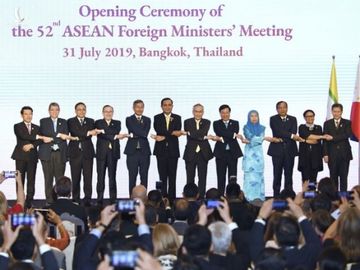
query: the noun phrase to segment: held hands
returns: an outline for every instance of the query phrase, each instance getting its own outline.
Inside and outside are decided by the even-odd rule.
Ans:
[[[297,134],[293,134],[292,140],[293,139],[295,141],[301,142],[305,142],[305,140],[298,135]]]
[[[116,134],[116,138],[120,140],[122,140],[122,139],[130,137],[130,135],[126,133],[121,134],[120,132],[117,136]]]
[[[28,152],[35,147],[34,146],[33,144],[27,144],[25,145],[24,145],[22,149],[23,149],[24,152]]]
[[[177,137],[179,137],[183,135],[187,135],[187,132],[186,132],[182,130],[176,130],[178,131],[174,131],[170,134]]]
[[[149,136],[156,141],[159,142],[160,142],[165,140],[165,136],[158,135],[152,134]]]
[[[332,136],[328,134],[325,134],[322,136],[324,140],[329,141],[333,140],[333,136]]]

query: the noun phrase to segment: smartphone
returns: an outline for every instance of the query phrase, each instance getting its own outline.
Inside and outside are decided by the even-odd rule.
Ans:
[[[346,198],[348,200],[353,200],[353,191],[342,191],[338,192],[338,197],[341,198]]]
[[[303,198],[306,199],[310,199],[315,198],[317,194],[316,191],[307,191],[303,192]]]
[[[5,179],[12,178],[16,178],[17,172],[15,171],[3,171],[2,174],[3,175]]]
[[[316,183],[314,182],[309,182],[308,185],[308,191],[315,191],[316,189]]]
[[[288,209],[288,202],[284,200],[274,200],[272,206],[273,209],[277,211],[282,211]]]
[[[116,204],[116,210],[120,212],[134,212],[135,210],[135,206],[140,204],[138,200],[134,200],[128,199],[126,200],[119,200]]]
[[[214,200],[208,199],[210,200],[205,200],[205,204],[207,209],[216,209],[219,205],[220,207],[220,204],[218,200]]]
[[[110,260],[111,266],[119,268],[135,268],[136,264],[136,261],[138,257],[138,252],[133,250],[127,251],[119,250],[115,250],[111,252]]]
[[[11,224],[13,228],[17,228],[16,227],[21,225],[30,227],[31,226],[35,224],[36,216],[35,214],[31,214],[19,213],[20,214],[15,214],[11,215]]]
[[[47,209],[35,208],[34,211],[37,212],[41,213],[43,216],[46,216],[49,212],[51,210]]]

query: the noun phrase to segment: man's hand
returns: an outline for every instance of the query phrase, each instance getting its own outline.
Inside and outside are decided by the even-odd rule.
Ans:
[[[117,136],[116,134],[116,138],[120,140],[125,139],[123,138],[128,138],[129,136],[129,134],[125,133],[121,134],[120,132]]]
[[[293,201],[292,199],[288,198],[287,199],[288,205],[291,213],[297,218],[300,218],[298,217],[304,216],[304,214],[302,208]]]
[[[273,199],[268,199],[270,200],[265,201],[260,209],[258,216],[260,218],[265,220],[268,219],[272,212],[272,209]]]
[[[135,270],[161,270],[163,269],[158,260],[153,257],[152,255],[147,252],[140,249],[137,249],[139,256],[136,263],[137,265],[135,268]]]
[[[34,148],[34,145],[32,144],[27,144],[23,146],[23,151],[28,152],[33,148]]]
[[[53,140],[53,138],[44,136],[42,136],[41,140],[45,143],[51,143]]]
[[[8,218],[1,227],[3,238],[3,243],[1,247],[1,251],[4,252],[8,252],[10,249],[12,245],[16,240],[18,236],[19,232],[22,227],[23,226],[19,226],[13,231],[11,227],[11,217],[9,214]]]
[[[325,140],[328,141],[329,141],[333,140],[333,136],[332,136],[328,134],[325,134],[323,135]]]
[[[220,206],[218,207],[217,208],[218,211],[221,217],[224,221],[227,225],[228,224],[232,223],[232,219],[230,215],[230,211],[229,206],[227,200],[223,197],[222,196],[222,201],[219,201]]]
[[[46,226],[43,215],[40,213],[38,212],[36,213],[37,217],[35,218],[35,222],[33,226],[32,227],[32,232],[35,239],[39,247],[40,246],[44,244],[45,244],[45,239],[44,232],[45,230],[44,226]]]
[[[236,138],[242,140],[240,141],[244,140],[244,137],[240,134],[236,134],[235,136]]]
[[[214,209],[207,209],[205,204],[202,204],[199,209],[198,212],[199,221],[196,223],[203,226],[206,226],[207,222],[207,218],[212,212],[213,214]]]
[[[88,136],[92,135],[90,136],[96,136],[98,133],[96,129],[94,129],[89,131],[88,132]]]
[[[186,135],[186,132],[179,130],[175,130],[177,131],[174,131],[170,134],[177,137],[183,136],[181,135]]]
[[[240,141],[242,141],[242,143],[247,144],[251,143],[250,142],[248,139],[244,138]]]
[[[110,226],[109,225],[113,219],[117,216],[118,212],[115,209],[115,205],[108,205],[101,211],[100,220],[101,223],[106,226]]]
[[[136,198],[137,204],[135,206],[135,213],[136,219],[139,225],[142,224],[146,224],[145,215],[145,208],[144,204],[141,199]]]

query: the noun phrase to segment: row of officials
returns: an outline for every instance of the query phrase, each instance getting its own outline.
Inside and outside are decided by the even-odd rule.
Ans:
[[[89,206],[92,193],[93,160],[96,156],[97,176],[97,203],[102,204],[104,196],[106,170],[108,170],[110,201],[114,202],[117,197],[116,172],[118,159],[120,158],[120,140],[127,138],[124,154],[128,155],[126,161],[129,177],[129,195],[139,174],[142,185],[147,186],[151,152],[148,139],[151,123],[151,119],[143,115],[145,103],[141,100],[134,100],[133,105],[134,114],[126,118],[126,127],[129,133],[121,133],[121,122],[113,119],[114,108],[108,104],[103,107],[103,118],[96,121],[86,116],[86,105],[80,102],[75,105],[75,117],[66,120],[59,117],[60,105],[54,102],[49,105],[49,117],[40,120],[40,126],[32,123],[33,109],[25,105],[21,110],[22,122],[14,125],[14,130],[17,140],[12,156],[16,163],[16,169],[22,173],[23,183],[27,180],[27,188],[26,201],[27,207],[31,206],[35,191],[35,179],[38,159],[40,159],[44,175],[46,199],[47,205],[53,202],[53,180],[64,175],[66,162],[69,161],[71,171],[73,200],[80,203],[80,182],[83,175],[84,204]],[[162,113],[155,115],[153,124],[156,134],[149,136],[156,141],[153,153],[156,157],[159,179],[162,183],[162,193],[172,201],[176,196],[176,176],[178,161],[180,155],[178,138],[183,135],[187,137],[187,142],[183,156],[186,166],[187,183],[194,182],[197,169],[199,191],[201,196],[205,194],[208,161],[215,156],[219,191],[223,194],[226,182],[226,176],[236,176],[238,159],[243,156],[237,139],[250,146],[252,142],[239,133],[239,122],[230,118],[231,108],[227,105],[220,106],[219,110],[221,118],[213,123],[214,135],[208,135],[211,122],[203,118],[204,108],[201,104],[194,104],[193,109],[193,117],[184,121],[184,128],[180,116],[172,113],[173,101],[169,98],[163,98],[161,102]],[[294,158],[298,153],[296,141],[303,142],[303,151],[300,143],[300,153],[303,152],[303,180],[316,181],[317,172],[322,169],[322,157],[333,160],[332,169],[329,163],[330,175],[336,183],[340,177],[340,189],[346,189],[347,177],[349,162],[352,157],[348,139],[351,134],[350,121],[342,119],[345,130],[340,134],[333,119],[326,135],[315,125],[304,125],[307,132],[305,139],[298,135],[296,118],[287,114],[287,102],[281,101],[276,104],[278,114],[270,118],[270,125],[274,136],[261,138],[270,142],[268,154],[272,156],[274,177],[273,185],[274,196],[279,195],[283,171],[285,178],[285,187],[292,189],[292,172],[294,164]],[[321,144],[317,143],[320,139],[326,142],[332,141],[324,154]],[[96,155],[92,140],[92,136],[97,136]],[[217,141],[213,152],[210,146],[209,140]],[[256,121],[251,127],[256,131],[256,127],[262,127]],[[347,164],[338,164],[342,160],[348,160]],[[321,150],[314,151],[316,143]],[[345,152],[339,156],[339,147]],[[332,131],[332,122],[334,122],[334,131]],[[314,111],[307,110],[304,114]]]

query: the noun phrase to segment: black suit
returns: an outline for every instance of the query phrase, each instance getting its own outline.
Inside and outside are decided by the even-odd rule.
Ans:
[[[324,123],[324,133],[332,136],[334,140],[328,141],[324,141],[324,151],[323,155],[329,157],[329,162],[328,164],[330,172],[330,177],[334,182],[337,188],[339,188],[339,177],[340,179],[340,191],[347,191],[347,180],[349,168],[349,164],[353,157],[352,156],[351,148],[349,140],[352,134],[351,125],[351,121],[345,119],[341,119],[338,126],[336,128],[334,119],[330,119]]]
[[[317,235],[312,227],[310,222],[306,219],[299,223],[302,232],[305,239],[305,244],[300,248],[283,248],[282,253],[285,259],[286,263],[286,269],[291,269],[296,266],[303,266],[307,269],[315,269],[317,260],[322,248],[320,239]],[[254,224],[251,232],[250,251],[252,261],[256,264],[261,254],[265,247],[264,239],[264,235],[265,229],[264,225],[256,221]]]
[[[104,193],[105,185],[105,178],[106,168],[108,168],[109,184],[110,201],[115,202],[117,195],[116,177],[117,163],[120,156],[120,145],[119,140],[114,137],[119,134],[121,129],[121,122],[117,120],[111,120],[108,125],[105,119],[100,119],[95,122],[95,127],[100,130],[104,130],[104,133],[102,133],[97,136],[96,153],[97,169],[98,179],[97,186],[98,202],[102,202]]]
[[[177,136],[171,135],[172,132],[181,130],[182,123],[180,115],[172,114],[170,115],[169,128],[167,129],[166,119],[164,114],[162,113],[154,116],[154,128],[157,134],[157,135],[164,136],[166,140],[155,142],[154,150],[154,154],[157,159],[157,164],[160,181],[162,181],[162,195],[168,197],[172,202],[176,197],[176,175],[177,169],[178,159],[180,155],[179,150],[179,141]]]
[[[42,164],[44,176],[45,188],[46,202],[49,203],[53,202],[52,194],[54,177],[56,179],[64,175],[65,171],[65,167],[67,159],[67,144],[66,140],[62,140],[61,138],[57,137],[58,133],[68,134],[67,120],[60,118],[56,119],[56,128],[55,130],[53,120],[49,117],[40,120],[40,133],[41,135],[53,138],[53,142],[49,143],[44,143],[39,146],[39,158]]]
[[[140,173],[141,184],[147,188],[148,178],[148,171],[150,164],[150,157],[151,153],[148,139],[148,135],[151,125],[151,119],[145,116],[140,116],[142,117],[138,120],[135,114],[126,118],[126,126],[131,137],[128,140],[124,152],[127,156],[127,166],[129,173],[129,194],[131,195],[132,190],[136,183],[138,172]]]
[[[316,183],[318,172],[323,170],[322,153],[322,144],[320,139],[317,144],[309,144],[305,142],[301,142],[299,146],[299,152],[298,169],[302,174],[302,181],[309,180],[312,182]],[[307,139],[311,134],[318,135],[322,135],[322,127],[318,125],[314,125],[311,129],[304,124],[299,126],[299,136],[304,139]]]
[[[25,123],[21,122],[14,125],[14,132],[16,136],[17,143],[13,152],[11,158],[15,160],[16,164],[16,170],[20,171],[22,178],[23,186],[25,181],[25,175],[27,178],[27,192],[26,196],[27,206],[30,204],[33,199],[35,191],[35,178],[38,159],[38,153],[37,148],[41,141],[36,139],[40,129],[37,125],[31,123],[31,134],[29,131]],[[34,148],[27,152],[23,151],[23,146],[27,144],[33,144]]]
[[[295,117],[288,115],[283,120],[279,115],[275,115],[270,118],[270,126],[272,130],[273,136],[277,138],[282,139],[282,142],[278,143],[271,142],[268,151],[268,155],[272,156],[273,168],[273,186],[274,196],[278,196],[280,192],[281,184],[282,173],[284,169],[285,183],[285,189],[292,190],[293,180],[293,174],[294,160],[298,153],[297,145],[295,141],[291,139],[292,134],[297,134],[297,121]]]
[[[243,155],[236,137],[233,135],[239,133],[239,122],[231,119],[226,123],[222,120],[218,120],[213,123],[213,127],[214,131],[217,136],[222,137],[223,141],[221,142],[216,142],[214,150],[214,155],[216,158],[216,167],[217,173],[218,189],[221,194],[224,194],[226,181],[226,171],[228,171],[228,178],[231,176],[237,176],[237,168],[238,158],[243,156]]]
[[[208,161],[213,158],[213,154],[209,143],[205,136],[207,136],[210,126],[210,121],[206,119],[201,119],[199,123],[199,128],[198,130],[195,118],[191,118],[184,121],[184,128],[187,133],[187,142],[184,153],[183,158],[186,164],[187,183],[194,182],[195,178],[195,172],[197,167],[199,181],[198,182],[200,196],[203,197],[205,193],[206,185],[207,169]]]
[[[92,192],[92,182],[93,160],[95,153],[93,144],[91,139],[92,135],[88,136],[88,131],[93,130],[95,127],[93,119],[85,117],[82,125],[77,117],[72,118],[68,119],[68,128],[71,136],[80,138],[78,141],[70,141],[68,148],[68,154],[70,161],[71,172],[72,180],[72,186],[73,200],[79,202],[80,200],[80,187],[81,173],[83,174],[84,186],[84,191],[85,195],[84,200],[86,204],[90,201]]]

